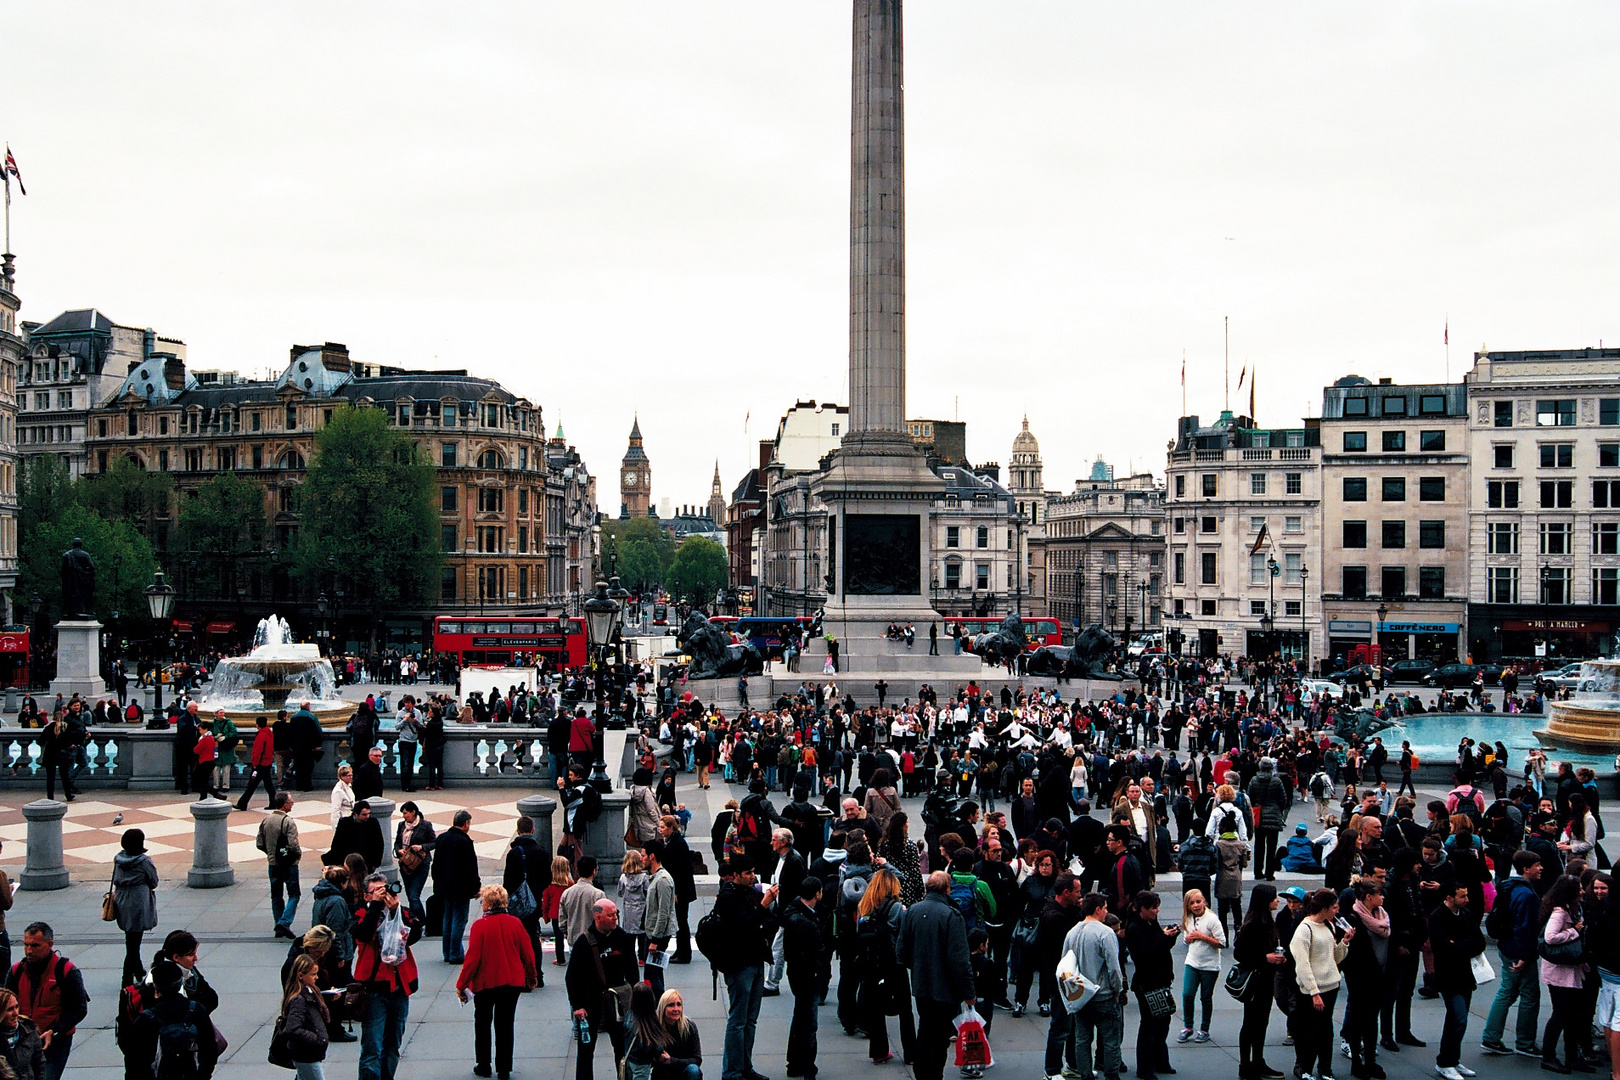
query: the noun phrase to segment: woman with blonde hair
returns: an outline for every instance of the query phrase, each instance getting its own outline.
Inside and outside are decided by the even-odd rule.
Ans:
[[[508,894],[502,885],[484,886],[479,893],[483,916],[473,922],[465,956],[456,985],[457,998],[465,1004],[470,992],[475,1004],[475,1075],[489,1076],[491,1067],[491,1023],[494,1027],[494,1071],[504,1078],[512,1072],[514,1038],[513,1027],[518,997],[538,984],[538,972],[531,936],[521,920],[506,911]]]
[[[901,919],[906,909],[900,901],[901,883],[897,874],[883,866],[873,873],[856,909],[857,952],[861,974],[857,995],[856,1008],[869,1039],[869,1055],[874,1064],[886,1063],[891,1057],[886,1017],[896,1014],[899,1018],[903,1059],[915,1061],[916,1027],[910,1004],[911,997],[907,970],[897,959],[897,946]]]
[[[652,1080],[701,1080],[702,1051],[698,1029],[685,1015],[683,998],[679,990],[669,989],[658,999],[657,1018],[665,1039],[653,1061]]]
[[[352,813],[355,798],[352,786],[353,772],[351,766],[345,763],[338,766],[337,779],[330,796],[331,808],[330,821],[331,827],[335,829],[340,821]]]
[[[317,988],[319,965],[312,956],[302,955],[293,960],[290,973],[284,985],[284,995],[277,1035],[273,1040],[294,1064],[297,1080],[324,1080],[322,1064],[327,1052],[330,1014]]]
[[[1236,803],[1236,790],[1231,784],[1223,783],[1216,788],[1216,802],[1209,812],[1205,835],[1212,841],[1217,841],[1222,823],[1228,814],[1236,817],[1238,839],[1247,843],[1249,839],[1248,813]]]

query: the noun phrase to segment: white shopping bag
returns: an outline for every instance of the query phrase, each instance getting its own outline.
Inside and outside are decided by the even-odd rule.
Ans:
[[[1485,955],[1482,953],[1473,957],[1470,962],[1472,971],[1476,984],[1481,985],[1495,980],[1496,974]]]
[[[1065,952],[1056,969],[1058,993],[1067,1012],[1071,1014],[1076,1013],[1086,1005],[1100,988],[1080,972],[1074,951]]]

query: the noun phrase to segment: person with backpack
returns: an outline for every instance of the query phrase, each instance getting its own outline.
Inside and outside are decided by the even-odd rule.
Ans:
[[[355,980],[366,987],[366,1005],[362,1017],[361,1051],[358,1072],[359,1080],[394,1080],[409,1012],[410,997],[418,988],[418,973],[411,946],[421,936],[421,924],[382,875],[373,873],[364,880],[364,902],[356,914],[356,954],[354,964]]]
[[[538,958],[542,951],[540,898],[544,893],[551,875],[547,855],[535,836],[533,819],[524,814],[516,820],[514,837],[508,848],[502,874],[502,885],[508,893],[508,911],[522,922],[529,931],[533,950]],[[541,969],[537,986],[544,987],[544,977]]]
[[[1277,774],[1275,758],[1268,756],[1261,759],[1258,773],[1248,785],[1247,792],[1250,804],[1259,812],[1255,833],[1255,875],[1257,880],[1274,881],[1278,865],[1278,852],[1281,831],[1285,825],[1292,802],[1288,789]]]
[[[1482,1036],[1482,1047],[1487,1053],[1499,1055],[1516,1054],[1540,1056],[1542,1049],[1537,1043],[1540,996],[1537,965],[1541,902],[1536,886],[1543,872],[1542,862],[1533,852],[1521,851],[1513,857],[1513,872],[1498,890],[1495,901],[1485,920],[1485,932],[1498,943],[1499,955],[1499,983]],[[1517,1041],[1511,1050],[1503,1042],[1507,1011],[1517,1004]]]
[[[1486,804],[1483,792],[1473,785],[1465,775],[1458,773],[1456,786],[1448,792],[1445,801],[1448,814],[1462,814],[1467,817],[1477,830],[1483,819]]]
[[[794,1003],[786,1045],[786,1071],[790,1076],[813,1080],[817,1075],[817,1053],[818,1005],[825,995],[830,976],[817,908],[823,892],[823,883],[818,877],[806,876],[800,883],[798,896],[787,908],[782,920],[782,937],[787,979]]]
[[[296,820],[291,815],[293,800],[286,790],[281,790],[272,799],[272,809],[262,822],[257,832],[256,847],[266,855],[273,921],[274,937],[296,938],[290,928],[296,912],[300,895],[298,864],[302,854]]]
[[[698,926],[698,946],[724,980],[729,994],[722,1069],[723,1080],[758,1080],[761,1075],[753,1069],[752,1056],[763,993],[764,968],[770,957],[770,945],[778,920],[779,891],[773,885],[762,892],[755,888],[755,864],[745,855],[737,855],[724,864],[725,873],[711,913]]]
[[[846,1034],[857,1037],[862,1035],[858,1005],[860,977],[856,935],[856,911],[875,870],[871,851],[860,834],[852,834],[848,841],[846,858],[839,868],[834,907],[833,937],[839,960],[840,983],[837,992],[838,1018]]]
[[[953,1033],[953,1021],[965,1005],[972,1006],[976,1000],[971,961],[961,911],[949,898],[951,878],[940,870],[926,878],[924,899],[906,911],[901,921],[896,950],[898,962],[908,969],[918,1016],[917,1042],[913,1074],[916,1080],[942,1080],[948,1045]]]
[[[126,1080],[192,1080],[212,1074],[218,1057],[218,1049],[211,1020],[201,1004],[190,1000],[183,993],[183,973],[180,966],[166,959],[153,964],[152,979],[153,1001],[135,1020],[124,1052]]]
[[[54,949],[54,932],[49,924],[37,921],[28,925],[23,932],[23,959],[10,968],[5,980],[5,988],[14,992],[19,1000],[21,1015],[31,1020],[38,1032],[44,1047],[47,1080],[59,1080],[69,1057],[77,1024],[87,1017],[89,999],[80,969]]]
[[[856,952],[859,958],[861,979],[857,1002],[862,1028],[868,1036],[870,1058],[874,1064],[883,1064],[892,1059],[886,1018],[893,1014],[899,1017],[903,1061],[915,1062],[916,1034],[905,970],[898,962],[896,947],[901,920],[907,908],[900,901],[900,879],[892,870],[884,868],[875,872],[856,909]]]

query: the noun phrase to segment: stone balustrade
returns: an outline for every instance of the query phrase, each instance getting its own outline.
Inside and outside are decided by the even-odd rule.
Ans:
[[[448,729],[443,763],[446,786],[498,786],[555,788],[550,778],[545,728],[459,725]],[[175,785],[174,730],[151,730],[133,725],[89,728],[82,767],[74,786],[89,789],[155,790],[171,788]],[[0,727],[0,790],[31,788],[45,781],[38,728]],[[315,785],[329,787],[335,782],[337,765],[351,761],[351,748],[345,731],[324,731],[322,753],[314,769]],[[385,750],[382,765],[385,782],[393,789],[400,775],[394,732],[383,731],[377,742]],[[235,750],[236,790],[251,771],[247,765],[254,731],[247,728]],[[420,750],[414,764],[419,787],[424,769]]]

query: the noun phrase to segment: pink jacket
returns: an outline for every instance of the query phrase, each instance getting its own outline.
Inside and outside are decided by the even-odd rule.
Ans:
[[[1541,982],[1548,986],[1564,988],[1582,988],[1587,964],[1568,965],[1553,963],[1542,958],[1539,962]],[[1552,912],[1544,931],[1545,940],[1550,944],[1562,944],[1579,938],[1580,934],[1567,908],[1559,907]]]

